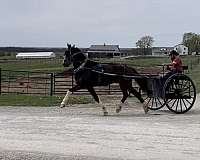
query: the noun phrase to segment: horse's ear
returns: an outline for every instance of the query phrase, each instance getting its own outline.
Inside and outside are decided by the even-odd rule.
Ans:
[[[75,45],[71,46],[74,48],[75,48]]]
[[[71,49],[71,44],[67,43],[68,50],[70,47]]]

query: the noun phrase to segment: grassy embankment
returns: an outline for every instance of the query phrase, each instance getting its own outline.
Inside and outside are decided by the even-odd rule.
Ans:
[[[55,96],[51,97],[47,96],[38,96],[16,95],[10,94],[8,95],[1,95],[0,98],[0,106],[8,105],[17,106],[52,106],[59,105],[62,100],[63,96]],[[35,60],[31,62],[29,61],[20,61],[22,62],[15,61],[0,63],[0,68],[7,70],[17,70],[36,71],[57,72],[62,72],[64,69],[62,65],[62,60],[50,61],[46,63],[41,63],[41,61],[39,61]],[[126,60],[114,59],[101,59],[100,62],[108,63],[112,62],[113,63],[118,63],[125,64],[136,67],[155,67],[163,63],[169,63],[169,61],[168,57],[162,58],[151,58],[147,57],[149,58],[135,58]],[[197,91],[200,92],[200,64],[196,64],[191,71],[190,67],[189,66],[189,70],[188,74],[194,81],[196,85]],[[90,103],[95,101],[89,96],[72,96],[70,100],[70,104],[79,103]],[[186,57],[183,57],[183,63],[190,66],[195,59],[194,60],[195,57],[190,58]]]

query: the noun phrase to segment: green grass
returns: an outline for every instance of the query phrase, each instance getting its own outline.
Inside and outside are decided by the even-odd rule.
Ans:
[[[170,61],[169,57],[139,57],[137,58],[133,58],[125,60],[115,59],[105,59],[100,61],[100,62],[115,63],[127,64],[133,67],[155,67],[163,63],[170,63]],[[197,93],[200,93],[200,57],[192,56],[185,56],[181,57],[181,58],[183,62],[183,65],[188,65],[189,69],[188,73],[186,73],[194,82],[196,86]]]
[[[3,70],[16,70],[21,71],[19,70],[32,71],[36,71],[53,72],[59,72],[64,70],[64,68],[62,64],[62,60],[60,59],[51,60],[47,60],[41,61],[43,60],[39,60],[35,59],[37,60],[13,60],[5,61],[2,63],[0,63],[0,68]]]
[[[197,92],[200,93],[200,64],[198,65],[196,65],[194,69],[188,73],[188,74],[193,81],[194,81],[196,88]]]
[[[45,107],[50,106],[59,106],[62,101],[63,97],[64,96],[38,96],[24,95],[20,95],[10,94],[8,95],[0,95],[0,106],[41,106]],[[71,95],[69,99],[69,104],[83,104],[94,103],[92,97],[88,96],[77,96]]]
[[[61,102],[63,97],[57,96],[40,96],[20,95],[16,95],[10,94],[8,95],[0,95],[0,106],[56,106],[60,105]],[[62,60],[60,59],[61,60],[52,61],[48,61],[44,63],[42,63],[42,61],[35,60],[29,61],[13,61],[0,63],[0,67],[4,70],[20,70],[33,71],[56,72],[60,72],[64,71],[64,69],[62,65]],[[154,67],[159,65],[163,63],[170,63],[170,61],[169,57],[163,57],[165,58],[160,57],[156,58],[148,57],[141,57],[137,58],[134,58],[125,60],[117,59],[103,59],[97,60],[97,61],[105,63],[117,63],[126,64],[135,67]],[[200,91],[200,64],[196,63],[198,57],[190,56],[186,56],[188,57],[182,57],[183,63],[184,65],[188,65],[189,67],[189,72],[188,74],[195,83],[198,94]],[[91,97],[83,96],[71,96],[69,104],[86,103],[93,103],[94,101]],[[191,65],[193,65],[192,70],[191,69]],[[12,58],[9,60],[13,60],[13,56]]]
[[[31,60],[13,60],[11,57],[10,61],[2,63],[0,63],[0,68],[4,69],[5,70],[16,70],[35,71],[55,72],[61,72],[65,69],[64,68],[62,64],[62,59],[48,60],[43,60],[45,61],[35,59]],[[169,57],[135,57],[137,58],[123,59],[118,58],[112,59],[94,59],[97,61],[104,63],[116,63],[125,64],[136,67],[152,67],[157,66],[163,63],[170,63],[170,61]],[[190,65],[192,61],[194,61],[196,57],[192,56],[183,56],[182,58],[184,65]]]
[[[102,59],[98,60],[97,58],[97,61],[104,63],[112,63],[125,64],[136,67],[151,67],[158,66],[164,63],[171,63],[169,57],[134,57],[136,58],[122,59],[117,58],[115,59]],[[182,59],[184,65],[190,65],[191,63],[192,60],[193,62],[196,58],[197,57],[188,56],[184,56],[180,58]]]

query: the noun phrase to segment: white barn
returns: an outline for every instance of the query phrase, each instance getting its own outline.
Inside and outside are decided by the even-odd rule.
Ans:
[[[54,52],[20,52],[22,53],[17,53],[16,58],[19,59],[40,59],[51,58],[55,58],[56,56]]]

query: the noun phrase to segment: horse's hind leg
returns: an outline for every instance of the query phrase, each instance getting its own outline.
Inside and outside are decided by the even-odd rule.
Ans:
[[[104,115],[105,116],[109,115],[108,114],[107,110],[105,106],[103,104],[96,93],[93,87],[89,87],[87,88],[88,90],[95,100],[102,108]]]
[[[78,85],[75,86],[67,91],[67,92],[64,98],[63,97],[63,101],[61,103],[60,108],[62,108],[66,107],[67,102],[68,104],[69,97],[71,93],[76,91],[80,89],[81,87]]]
[[[138,99],[143,105],[143,107],[145,114],[148,112],[148,105],[144,100],[142,97],[140,92],[139,92],[131,86],[129,89],[129,92],[133,94],[137,99],[138,97]]]
[[[123,96],[121,100],[121,102],[118,106],[117,104],[116,113],[119,113],[121,111],[122,107],[123,105],[124,107],[124,102],[125,102],[128,96],[127,84],[125,81],[124,83],[120,83],[120,88],[123,94]]]
[[[124,105],[124,103],[128,96],[128,92],[127,89],[123,89],[125,90],[122,90],[123,96],[121,100],[121,103],[117,105],[116,112],[117,113],[119,113]]]

